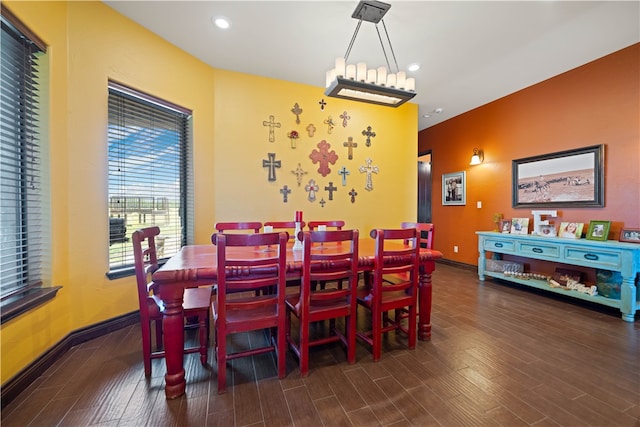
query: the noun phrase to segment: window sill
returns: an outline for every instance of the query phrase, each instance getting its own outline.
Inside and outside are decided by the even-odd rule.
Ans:
[[[32,289],[17,297],[16,299],[6,303],[1,306],[1,316],[0,324],[2,324],[54,298],[61,286],[57,286],[53,287],[49,287]]]

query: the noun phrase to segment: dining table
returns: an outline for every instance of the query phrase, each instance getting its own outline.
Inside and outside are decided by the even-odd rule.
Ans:
[[[165,382],[165,394],[167,399],[174,399],[184,394],[186,386],[185,371],[183,363],[184,335],[184,315],[182,306],[184,289],[190,287],[215,285],[217,277],[217,246],[210,245],[188,245],[183,247],[152,275],[152,280],[158,287],[160,296],[164,304],[163,327],[166,369]],[[419,257],[420,271],[418,301],[418,338],[422,340],[430,340],[431,332],[432,274],[435,269],[435,261],[442,258],[442,252],[431,249],[421,248]],[[375,240],[368,237],[360,237],[359,242],[359,259],[358,264],[359,272],[371,272],[374,266]],[[293,242],[289,242],[287,247],[286,262],[287,281],[300,279],[302,268],[302,251],[293,248]],[[260,257],[273,256],[262,248],[248,248],[229,248],[229,254],[234,257],[245,257],[249,259]],[[316,250],[332,251],[331,245],[326,245]],[[230,274],[252,274],[244,270],[227,273]],[[384,246],[393,245],[403,246],[401,242],[388,242]]]

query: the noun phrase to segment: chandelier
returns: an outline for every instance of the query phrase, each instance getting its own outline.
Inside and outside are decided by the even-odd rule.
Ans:
[[[326,73],[326,86],[325,95],[332,97],[347,99],[387,106],[398,107],[415,96],[415,79],[406,77],[405,72],[399,70],[397,62],[383,18],[392,5],[374,0],[361,0],[351,17],[359,20],[344,57],[338,57],[335,61],[335,67]],[[376,68],[368,69],[366,63],[348,64],[347,62],[350,52],[363,21],[374,23],[387,65]],[[396,72],[392,71],[380,31],[377,24],[381,21],[395,66]]]

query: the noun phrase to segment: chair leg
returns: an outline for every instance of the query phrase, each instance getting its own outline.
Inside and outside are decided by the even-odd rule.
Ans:
[[[382,337],[382,318],[381,314],[379,310],[373,310],[371,315],[372,319],[372,349],[373,359],[375,363],[380,359],[381,355]]]
[[[309,322],[300,319],[300,325],[299,330],[300,338],[299,336],[300,366],[300,373],[302,377],[306,377],[308,375],[309,363]]]
[[[223,331],[219,331],[219,328],[216,328],[218,341],[217,344],[217,357],[218,379],[218,394],[226,393],[226,335]]]
[[[347,359],[349,364],[355,363],[356,353],[356,315],[355,308],[345,320],[345,336],[347,340]]]
[[[204,314],[200,314],[198,317],[199,331],[199,348],[201,364],[204,366],[207,364],[208,353],[207,355],[208,347],[208,313]]]
[[[151,375],[151,338],[150,323],[152,322],[142,319],[141,320],[141,328],[142,338],[143,354],[144,368],[145,376],[148,377]],[[157,330],[157,324],[156,327]]]
[[[408,327],[408,332],[409,336],[408,339],[408,343],[409,349],[415,349],[416,345],[417,329],[417,308],[414,304],[409,310]]]
[[[278,375],[280,379],[284,378],[286,375],[286,362],[287,344],[287,340],[284,329],[283,326],[285,325],[280,325],[277,330],[277,354],[278,362],[277,360],[278,368]]]

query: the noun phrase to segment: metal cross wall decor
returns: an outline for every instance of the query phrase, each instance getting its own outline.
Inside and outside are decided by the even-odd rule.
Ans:
[[[275,122],[275,117],[272,115],[269,116],[269,121],[263,121],[263,126],[268,126],[269,128],[269,142],[275,142],[275,135],[274,128],[279,128],[281,127],[281,123]]]
[[[328,151],[331,145],[324,140],[317,144],[318,149],[313,150],[309,157],[314,163],[319,163],[320,165],[317,171],[324,177],[330,173],[329,163],[334,164],[338,160],[338,156],[336,154],[334,150]]]
[[[367,147],[371,146],[371,138],[377,137],[375,132],[372,132],[372,128],[373,127],[369,126],[364,130],[362,131],[362,135],[367,137],[365,144]]]
[[[268,176],[268,181],[276,181],[276,173],[275,168],[281,168],[281,160],[275,160],[276,153],[268,153],[268,159],[263,159],[262,163],[263,167],[269,167]]]

